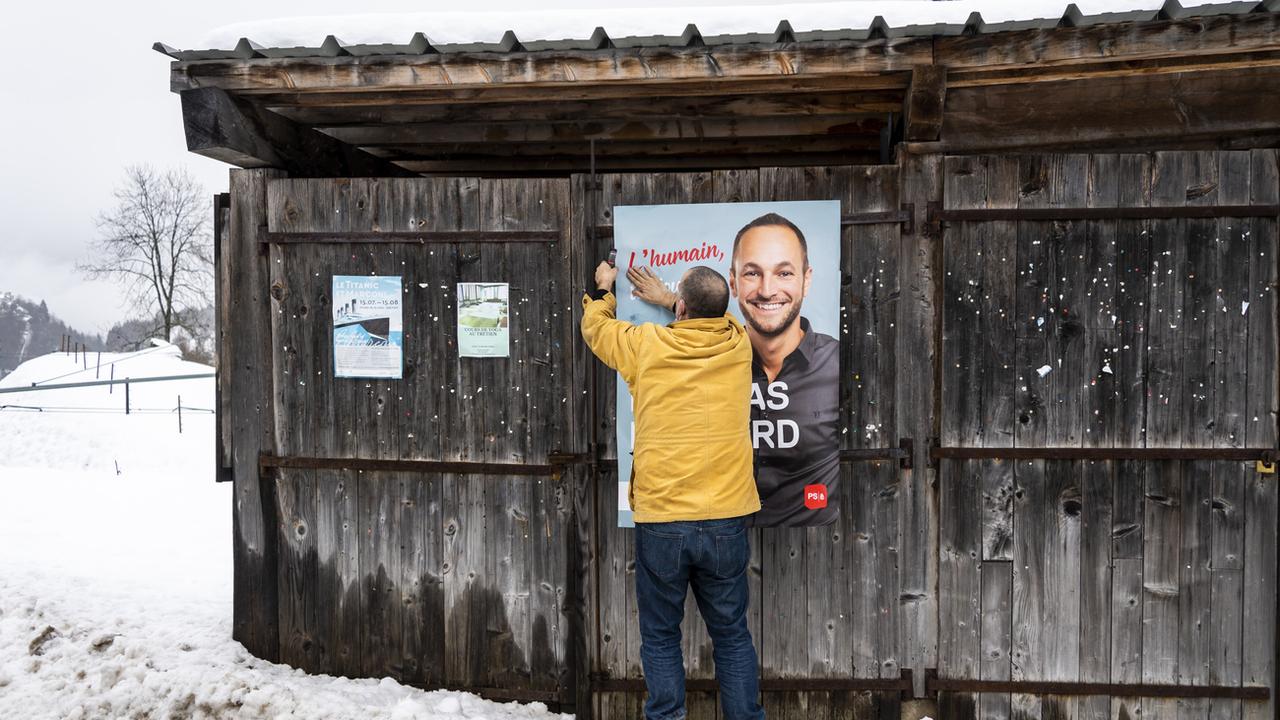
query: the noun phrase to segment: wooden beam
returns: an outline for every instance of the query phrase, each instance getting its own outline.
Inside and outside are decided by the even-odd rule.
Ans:
[[[1184,143],[1197,139],[1220,143],[1245,135],[1274,136],[1280,128],[1280,103],[1275,102],[1273,89],[1280,86],[1280,67],[1243,71],[1106,78],[1023,85],[952,88],[948,93],[941,141],[912,149],[934,152],[968,152],[1057,147],[1098,149],[1140,142],[1166,141]]]
[[[943,66],[923,65],[913,69],[911,84],[903,107],[904,123],[904,138],[908,141],[929,141],[937,139],[942,126],[946,87],[947,68]]]
[[[1019,67],[996,69],[949,70],[947,81],[948,87],[953,88],[1063,81],[1077,79],[1119,77],[1143,75],[1245,70],[1270,67],[1280,67],[1280,49],[1233,54],[1196,55],[1137,60],[1102,61],[1045,67]]]
[[[606,142],[595,142],[594,153],[597,159],[608,158],[659,156],[764,155],[794,153],[878,152],[880,140],[877,126],[872,132],[856,135],[808,136],[789,136],[769,138],[733,138]],[[513,143],[479,142],[475,143],[420,143],[369,148],[384,158],[401,164],[411,160],[482,158],[509,158],[580,157],[587,163],[593,150],[591,144],[586,142],[544,143]]]
[[[580,143],[585,148],[588,141],[621,141],[696,140],[730,138],[768,138],[804,136],[839,136],[876,134],[885,122],[883,114],[864,115],[812,116],[758,118],[754,117],[690,119],[671,118],[658,120],[622,120],[545,123],[533,122],[484,123],[479,121],[366,125],[325,128],[322,132],[342,142],[361,147],[396,145],[415,143],[445,144],[450,143]],[[940,116],[933,124],[940,124]]]
[[[267,259],[259,253],[259,234],[267,220],[267,182],[282,176],[274,170],[237,170],[230,173],[230,229],[221,247],[220,270],[227,280],[224,310],[235,325],[224,324],[218,338],[218,355],[226,364],[224,393],[229,393],[230,436],[233,464],[233,614],[232,637],[255,656],[274,662],[279,660],[279,602],[277,576],[278,516],[273,483],[259,474],[258,453],[275,451],[272,374],[271,299],[269,292],[270,269]]]
[[[382,100],[361,95],[359,104],[324,106],[312,104],[265,105],[266,109],[275,112],[303,125],[321,128],[366,124],[396,124],[413,123],[605,121],[610,120],[769,117],[851,115],[883,115],[901,110],[903,99],[902,89],[828,92],[789,92],[773,94],[611,98],[598,100],[442,104],[433,96],[420,103],[414,93],[388,93]]]
[[[321,176],[404,176],[409,174],[401,168],[322,134],[240,100],[217,88],[202,88],[182,92],[181,97],[187,146],[190,151],[244,168],[274,168],[286,170],[296,177]]]
[[[546,86],[505,86],[450,88],[439,87],[399,89],[375,88],[298,92],[279,90],[252,93],[254,102],[262,106],[337,107],[383,106],[396,103],[418,104],[459,105],[471,103],[545,103],[552,98],[556,103],[618,99],[643,100],[717,95],[728,96],[783,96],[792,94],[815,93],[895,91],[904,92],[909,85],[910,70],[902,70],[881,74],[810,77],[783,76],[774,78],[705,80],[674,83],[636,81],[596,85],[560,85],[550,89]],[[237,96],[245,93],[233,91]]]
[[[875,152],[852,150],[841,152],[799,152],[702,156],[693,155],[596,157],[595,168],[598,172],[649,172],[691,170],[701,171],[769,167],[820,165],[864,165],[879,162],[878,148]],[[486,177],[561,176],[573,173],[586,173],[590,168],[590,159],[584,156],[555,157],[438,159],[434,160],[406,160],[399,163],[405,168],[421,174],[446,175],[466,174]]]
[[[827,76],[847,77],[908,70],[915,65],[932,63],[932,37],[848,42],[827,42],[765,47],[750,45],[707,47],[674,47],[552,52],[466,53],[439,55],[354,56],[173,62],[170,81],[175,91],[214,86],[247,94],[284,91],[304,93],[349,89],[476,88],[511,86],[539,88],[544,96],[550,87],[626,82],[668,85],[691,81],[704,81],[819,78]]]
[[[989,148],[960,146],[950,147],[944,141],[922,142],[904,142],[898,146],[907,154],[918,155],[942,152],[955,155],[981,154],[993,151],[1064,153],[1142,153],[1172,151],[1197,151],[1248,150],[1280,147],[1280,132],[1246,131],[1232,135],[1196,134],[1156,135],[1139,137],[1117,138],[1102,137],[1088,140],[1058,140],[1032,145],[1020,144]]]

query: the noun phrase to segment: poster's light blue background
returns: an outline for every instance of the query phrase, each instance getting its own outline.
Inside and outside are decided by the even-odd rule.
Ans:
[[[839,338],[840,304],[840,201],[806,201],[630,206],[614,206],[614,234],[618,273],[615,290],[618,301],[618,318],[636,324],[650,322],[665,325],[675,320],[673,314],[632,297],[632,285],[624,275],[633,258],[636,266],[645,265],[644,248],[665,252],[716,244],[724,258],[681,263],[652,268],[665,283],[675,284],[689,267],[706,264],[728,278],[734,237],[741,228],[759,216],[772,212],[789,219],[804,233],[813,274],[808,295],[804,299],[801,315],[809,320],[814,330]],[[632,401],[626,382],[616,376],[616,416],[619,480],[619,527],[635,526],[625,493],[632,471]],[[742,321],[736,296],[730,298],[729,311]]]
[[[376,376],[376,379],[403,379],[403,293],[401,276],[345,276],[333,275],[332,280],[333,315],[331,322],[334,326],[334,378],[366,378],[375,376],[345,373],[337,366],[336,327],[339,309],[345,301],[338,299],[353,297],[362,301],[374,299],[386,302],[395,310],[388,309],[386,313],[390,320],[389,324],[388,341],[398,355],[398,369],[394,375]],[[376,283],[373,288],[350,289],[342,286],[348,282],[366,284],[372,282]]]

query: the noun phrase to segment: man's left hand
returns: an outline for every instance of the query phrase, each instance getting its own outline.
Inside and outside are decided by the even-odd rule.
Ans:
[[[676,301],[676,294],[671,292],[658,276],[647,267],[632,267],[627,270],[626,276],[633,286],[632,295],[645,302],[667,309],[673,308]]]
[[[600,262],[595,271],[595,281],[598,289],[606,291],[611,291],[618,271],[616,266],[612,266],[606,261]]]

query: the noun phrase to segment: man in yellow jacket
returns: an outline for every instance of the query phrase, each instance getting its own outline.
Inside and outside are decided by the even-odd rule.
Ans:
[[[602,261],[595,271],[596,289],[583,298],[582,335],[593,352],[627,381],[634,403],[635,448],[629,498],[636,525],[636,594],[642,642],[641,653],[648,694],[644,716],[650,720],[679,720],[685,717],[685,680],[680,629],[687,590],[691,586],[714,646],[714,659],[724,720],[760,720],[765,717],[758,701],[757,660],[746,620],[749,595],[746,574],[750,553],[744,517],[761,509],[753,474],[749,427],[752,348],[744,327],[726,313],[730,290],[723,276],[702,265],[688,270],[679,283],[675,307],[676,321],[666,327],[652,324],[635,325],[615,319],[616,299],[611,292],[618,269]]]

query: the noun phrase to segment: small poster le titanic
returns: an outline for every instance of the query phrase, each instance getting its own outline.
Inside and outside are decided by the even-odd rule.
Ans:
[[[332,281],[334,372],[338,378],[365,378],[398,379],[402,378],[402,285],[400,276],[335,276]]]

